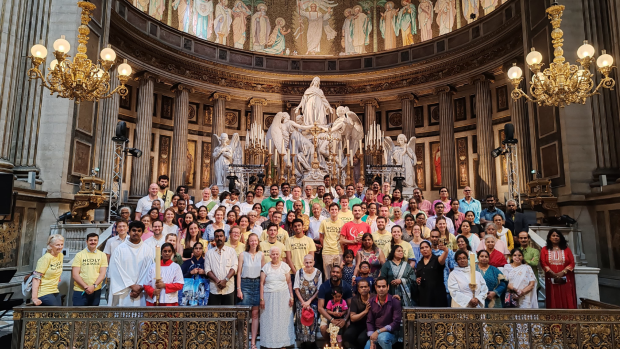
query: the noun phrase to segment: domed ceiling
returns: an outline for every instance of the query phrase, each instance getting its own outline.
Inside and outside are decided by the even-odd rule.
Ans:
[[[328,57],[364,54],[396,49],[426,41],[451,32],[493,11],[507,0],[402,0],[398,1],[374,0],[161,0],[133,0],[133,5],[155,19],[196,37],[220,44],[250,51],[276,55]]]

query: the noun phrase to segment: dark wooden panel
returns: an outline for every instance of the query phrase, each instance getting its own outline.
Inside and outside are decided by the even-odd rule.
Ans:
[[[434,44],[428,44],[430,45],[421,46],[417,48],[413,48],[411,51],[411,59],[413,60],[427,57],[433,55],[435,52],[434,48]]]
[[[312,60],[314,61],[302,61],[302,71],[325,71],[325,62],[322,60],[318,61]]]
[[[252,66],[252,56],[250,55],[246,55],[233,52],[230,52],[230,55],[229,62],[235,64],[239,64],[243,65]]]
[[[448,38],[448,49],[452,49],[456,47],[458,47],[467,43],[470,41],[470,36],[469,31],[465,31],[455,36]]]
[[[266,67],[269,69],[284,70],[288,70],[288,60],[280,59],[267,58]]]
[[[340,60],[339,63],[339,69],[342,70],[348,70],[361,69],[361,59],[351,59],[347,60]]]
[[[538,107],[538,112],[539,134],[539,138],[542,138],[552,134],[557,131],[556,127],[554,107],[544,107]]]
[[[398,63],[398,52],[394,52],[388,54],[376,56],[375,61],[375,66],[378,67],[393,65]]]
[[[540,152],[542,167],[542,178],[555,178],[560,176],[558,147],[556,142],[540,147]]]
[[[162,28],[160,28],[160,39],[163,41],[176,46],[181,46],[181,36],[172,33]]]
[[[215,58],[216,56],[216,48],[212,46],[208,46],[197,42],[194,42],[194,52],[200,55],[204,56],[208,58]]]
[[[503,23],[503,12],[499,12],[495,11],[498,13],[491,18],[487,20],[483,23],[483,35],[491,34],[492,33],[500,27]]]
[[[147,22],[145,18],[139,16],[134,12],[132,10],[128,10],[127,13],[126,18],[128,22],[137,28],[145,32],[146,32],[147,28]]]

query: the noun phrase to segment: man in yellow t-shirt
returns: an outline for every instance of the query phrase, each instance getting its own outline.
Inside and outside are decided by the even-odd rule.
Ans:
[[[304,267],[304,256],[309,255],[314,256],[314,251],[316,251],[316,247],[314,241],[310,238],[304,235],[303,228],[303,221],[300,219],[294,219],[292,224],[295,235],[287,240],[286,247],[289,251],[286,252],[293,279],[296,272]]]
[[[77,253],[73,261],[72,268],[72,276],[74,280],[73,306],[99,306],[101,295],[101,290],[102,282],[105,278],[108,265],[107,256],[101,251],[97,249],[99,237],[96,233],[91,233],[87,235],[87,248]]]
[[[331,275],[331,269],[334,264],[341,265],[341,257],[342,253],[339,241],[340,241],[340,237],[341,229],[344,224],[339,218],[338,220],[339,209],[338,204],[332,202],[329,206],[330,218],[323,220],[320,224],[319,229],[321,245],[323,246],[322,255],[325,275]]]
[[[377,217],[375,222],[378,230],[372,234],[373,239],[375,244],[381,249],[386,257],[386,259],[390,249],[390,245],[392,240],[392,235],[389,231],[385,230],[386,224],[386,218],[381,216]]]
[[[265,263],[270,263],[271,261],[270,254],[270,250],[272,247],[276,247],[280,248],[281,255],[285,256],[288,249],[284,244],[277,240],[278,230],[278,225],[271,223],[266,230],[268,235],[267,239],[260,242],[259,246],[259,250],[262,251],[265,259]],[[285,258],[283,258],[283,262],[286,262]]]
[[[340,211],[338,215],[338,219],[339,219],[345,224],[353,220],[354,218],[352,211],[349,208],[349,200],[346,196],[342,196],[339,203],[341,206]]]
[[[274,224],[278,227],[277,240],[283,244],[284,245],[289,236],[287,231],[280,227],[280,223],[282,218],[282,214],[280,212],[276,211],[272,213],[271,223],[269,224]],[[268,238],[267,228],[266,230],[263,230],[263,232],[260,237],[260,241],[266,241]],[[269,252],[267,249],[267,254],[268,256]]]

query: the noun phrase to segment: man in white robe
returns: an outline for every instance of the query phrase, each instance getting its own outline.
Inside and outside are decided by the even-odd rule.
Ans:
[[[313,2],[310,6],[310,11],[300,11],[299,15],[308,19],[307,37],[307,54],[316,54],[320,53],[320,45],[323,30],[324,30],[328,40],[333,40],[337,33],[325,22],[331,17],[332,11],[331,7],[328,8],[326,13],[324,14],[317,10],[317,4]]]
[[[360,5],[353,6],[353,18],[352,22],[353,28],[353,44],[356,54],[365,53],[365,45],[369,45],[369,35],[372,28],[372,25],[367,15],[363,13]]]
[[[345,55],[354,54],[355,52],[353,45],[353,34],[352,27],[353,11],[351,8],[347,8],[344,12],[345,18],[342,30],[342,35],[343,37],[342,41],[342,45],[345,50]]]
[[[216,34],[216,42],[220,44],[226,45],[228,36],[230,31],[230,27],[232,22],[232,13],[231,9],[227,7],[228,0],[220,0],[216,7],[215,13],[214,30]]]
[[[109,306],[145,306],[146,303],[142,285],[143,280],[152,264],[154,263],[155,251],[152,247],[144,243],[141,238],[145,228],[144,224],[139,221],[133,221],[129,226],[129,240],[119,245],[115,250],[112,255],[109,266],[110,290],[108,302]]]

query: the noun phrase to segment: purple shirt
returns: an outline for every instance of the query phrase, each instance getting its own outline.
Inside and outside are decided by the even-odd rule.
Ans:
[[[394,333],[398,330],[401,323],[402,313],[402,309],[400,301],[388,294],[386,302],[381,306],[378,301],[378,296],[370,299],[370,310],[367,316],[367,326],[368,336],[372,335],[373,332],[382,328],[386,328],[389,332]]]

